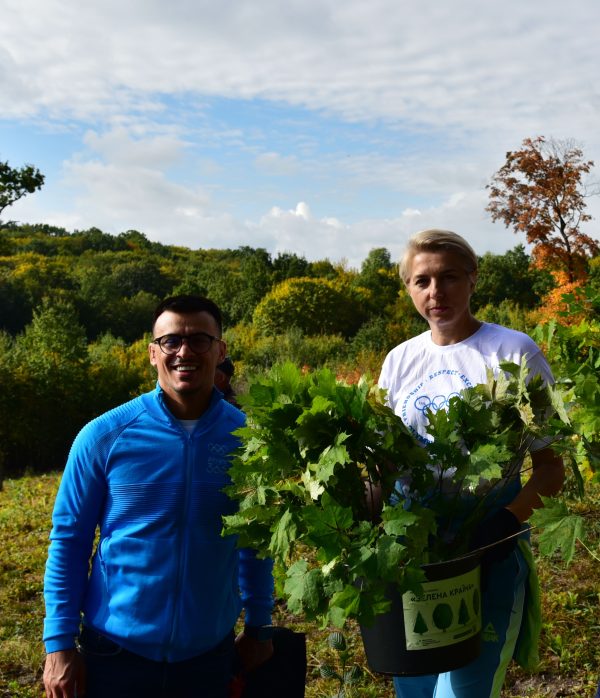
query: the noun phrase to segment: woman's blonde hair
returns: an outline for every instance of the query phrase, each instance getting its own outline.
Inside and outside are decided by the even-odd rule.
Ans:
[[[470,244],[459,235],[451,231],[438,229],[428,229],[416,233],[409,240],[399,264],[400,275],[406,285],[410,278],[412,262],[415,255],[421,252],[434,252],[442,250],[447,250],[455,252],[461,256],[465,263],[465,271],[469,274],[476,273],[478,266],[477,256]]]

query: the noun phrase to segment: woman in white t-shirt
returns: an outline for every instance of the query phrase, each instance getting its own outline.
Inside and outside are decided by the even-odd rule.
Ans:
[[[525,355],[532,374],[541,374],[547,382],[553,381],[550,369],[539,348],[527,335],[504,327],[479,321],[471,314],[470,301],[477,281],[477,257],[470,245],[458,234],[442,230],[425,230],[412,237],[401,261],[400,272],[414,305],[429,325],[430,330],[399,345],[388,354],[382,366],[379,384],[388,391],[389,404],[419,440],[426,445],[429,438],[425,430],[427,409],[443,409],[449,399],[463,389],[486,381],[486,368],[498,369],[501,361],[520,362]],[[499,698],[508,664],[514,652],[525,611],[525,591],[529,568],[514,537],[489,549],[482,563],[487,566],[487,583],[482,599],[483,631],[481,656],[463,668],[442,674],[413,677],[394,677],[397,698]],[[522,488],[517,477],[508,498],[490,513],[473,546],[480,547],[502,540],[519,531],[534,509],[543,506],[539,495],[550,496],[560,491],[564,478],[563,464],[551,449],[543,447],[531,452],[533,470],[530,478]]]

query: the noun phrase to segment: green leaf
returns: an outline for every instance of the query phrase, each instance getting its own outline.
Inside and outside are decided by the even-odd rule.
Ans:
[[[325,488],[321,482],[318,478],[313,478],[311,473],[308,468],[302,475],[302,481],[310,497],[313,501],[317,501],[321,495],[325,492]]]
[[[337,631],[333,631],[328,637],[328,644],[330,648],[338,652],[346,650],[347,646],[346,640],[342,632]]]
[[[344,619],[351,615],[357,615],[360,605],[360,591],[355,585],[345,585],[341,591],[334,594],[331,599],[331,605],[337,607],[341,610]]]
[[[355,664],[351,668],[346,670],[344,674],[343,680],[345,684],[350,685],[357,683],[359,681],[363,674],[361,667]]]
[[[343,628],[346,622],[347,617],[343,609],[339,607],[330,605],[327,618],[328,618],[330,624],[334,627]]]
[[[380,578],[386,580],[396,580],[398,576],[398,571],[406,559],[406,546],[398,542],[395,537],[387,536],[379,537],[377,549],[377,568]]]
[[[407,565],[402,570],[400,586],[403,591],[411,591],[415,594],[420,596],[422,593],[422,583],[426,581],[426,575],[421,566],[416,567],[413,565]]]
[[[302,511],[308,529],[311,535],[324,535],[331,536],[337,534],[343,533],[352,528],[354,520],[352,509],[348,507],[341,506],[326,492],[322,495],[319,508],[315,508],[310,506],[304,507]]]
[[[570,424],[570,420],[565,408],[564,397],[564,391],[559,390],[556,386],[547,386],[547,394],[551,404],[556,413],[563,422],[568,425]]]
[[[503,469],[503,465],[515,455],[501,445],[485,443],[478,446],[471,452],[468,465],[468,471],[465,476],[465,480],[471,490],[476,489],[480,484],[481,480],[493,481],[502,477]]]
[[[316,464],[312,464],[308,467],[315,473],[314,478],[317,482],[323,485],[327,485],[333,476],[338,465],[344,464],[350,462],[350,458],[347,450],[343,443],[347,438],[347,434],[339,434],[335,437],[334,444],[325,448],[319,456]]]
[[[418,515],[409,510],[405,510],[402,506],[385,506],[382,512],[383,528],[387,535],[394,536],[401,536],[406,535],[408,528],[419,521]]]
[[[293,613],[305,613],[310,617],[314,617],[316,613],[320,610],[321,596],[320,590],[321,586],[321,572],[317,569],[309,569],[308,564],[306,560],[299,560],[290,567],[286,574],[287,578],[284,585],[284,590],[288,598],[288,608]]]
[[[327,664],[320,664],[319,670],[321,677],[325,679],[333,679],[337,680],[342,681],[342,677],[331,665]]]
[[[290,549],[297,537],[298,530],[292,514],[287,508],[274,526],[273,533],[270,544],[270,549],[273,556],[282,559],[287,558]]]
[[[583,517],[570,513],[564,501],[556,501],[542,496],[544,507],[536,510],[530,518],[531,525],[542,529],[538,539],[539,551],[541,555],[551,556],[556,550],[560,550],[563,560],[570,564],[575,554],[577,540],[582,540],[584,535],[584,524]]]

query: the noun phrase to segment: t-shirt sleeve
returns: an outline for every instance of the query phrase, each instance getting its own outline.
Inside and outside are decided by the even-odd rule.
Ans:
[[[527,354],[527,363],[530,369],[530,379],[537,375],[541,376],[545,384],[550,385],[554,384],[555,381],[550,367],[545,357],[540,349],[532,342],[534,348],[533,352]]]

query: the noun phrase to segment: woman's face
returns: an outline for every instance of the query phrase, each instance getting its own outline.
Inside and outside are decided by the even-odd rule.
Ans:
[[[476,272],[468,273],[465,269],[465,260],[457,252],[442,250],[433,252],[419,252],[412,259],[407,289],[417,310],[429,323],[434,341],[442,337],[451,342],[461,341],[472,333],[475,321],[470,311],[470,298],[475,286]]]

